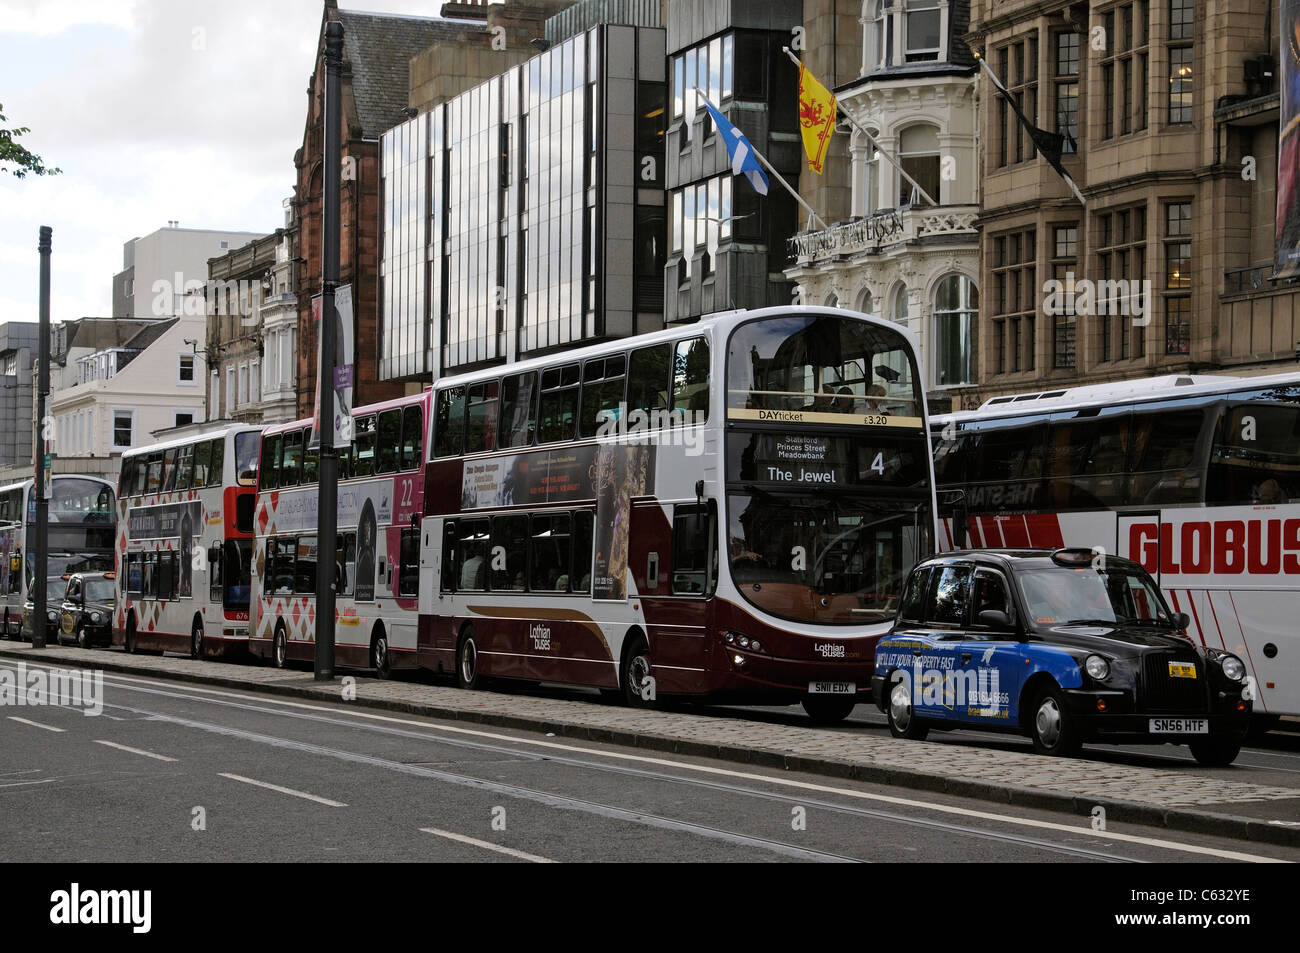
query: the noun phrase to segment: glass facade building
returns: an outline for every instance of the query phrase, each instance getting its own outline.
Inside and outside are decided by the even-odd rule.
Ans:
[[[662,168],[666,48],[662,29],[605,24],[577,34],[502,74],[390,130],[383,136],[380,377],[410,381],[663,327],[662,280],[666,243]]]

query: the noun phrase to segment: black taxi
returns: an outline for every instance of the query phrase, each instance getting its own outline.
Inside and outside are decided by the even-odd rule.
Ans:
[[[66,591],[60,610],[58,638],[59,644],[71,639],[78,647],[87,648],[96,645],[111,645],[112,623],[115,600],[115,574],[111,572],[85,572],[72,574],[68,580]]]
[[[1086,549],[957,551],[920,562],[909,575],[893,630],[876,645],[872,693],[896,737],[922,739],[929,729],[985,728],[1029,735],[1038,753],[1058,756],[1076,753],[1083,742],[1187,744],[1196,760],[1207,765],[1229,765],[1238,754],[1249,723],[1252,692],[1244,663],[1233,653],[1193,644],[1184,631],[1190,620],[1184,613],[1171,613],[1155,581],[1135,562]]]

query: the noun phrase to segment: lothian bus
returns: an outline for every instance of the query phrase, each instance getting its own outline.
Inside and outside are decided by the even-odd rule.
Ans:
[[[418,536],[425,481],[424,455],[429,399],[427,392],[352,410],[350,445],[340,448],[339,465],[335,578],[335,661],[344,666],[373,669],[383,678],[393,669],[416,667]],[[256,616],[249,650],[282,668],[292,661],[310,661],[314,656],[318,562],[319,454],[311,445],[312,420],[267,427],[262,435],[258,492],[254,522],[254,601]]]
[[[260,426],[234,424],[124,452],[119,485],[116,594],[113,642],[129,651],[184,652],[195,658],[247,648],[249,634],[252,531]]]
[[[977,410],[934,417],[935,467],[941,496],[955,501],[945,508],[940,526],[939,548],[1083,546],[1132,558],[1156,578],[1176,609],[1191,615],[1190,636],[1206,645],[1226,649],[1246,660],[1255,686],[1254,708],[1264,728],[1283,714],[1300,714],[1300,630],[1295,623],[1300,602],[1300,373],[1255,377],[1179,375],[994,397]]]
[[[48,606],[61,600],[63,594],[59,587],[63,576],[72,572],[109,570],[113,569],[115,498],[112,484],[99,478],[70,475],[51,475],[48,513],[46,597],[48,610],[57,614],[57,604],[52,611]],[[0,615],[4,637],[20,637],[24,605],[35,583],[35,562],[32,545],[36,518],[36,498],[33,479],[0,487]]]
[[[868,695],[875,641],[890,628],[907,571],[933,549],[935,508],[925,406],[912,336],[896,324],[842,309],[787,307],[712,315],[694,324],[442,379],[434,385],[434,426],[420,539],[418,664],[435,672],[452,672],[465,689],[494,678],[599,688],[636,706],[667,696],[747,703],[802,704],[815,721],[838,722]]]

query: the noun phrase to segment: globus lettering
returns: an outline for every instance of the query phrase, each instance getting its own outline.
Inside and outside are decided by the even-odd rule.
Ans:
[[[1179,575],[1300,574],[1300,519],[1186,521],[1179,526],[1172,523],[1134,523],[1129,526],[1128,554],[1152,574]]]

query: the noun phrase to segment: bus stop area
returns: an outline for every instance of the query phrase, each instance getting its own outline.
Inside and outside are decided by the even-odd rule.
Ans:
[[[662,710],[632,709],[565,691],[464,691],[427,677],[384,680],[346,672],[331,683],[316,683],[310,670],[289,671],[229,662],[55,647],[35,650],[20,641],[0,645],[0,657],[32,665],[98,670],[112,674],[180,681],[217,688],[387,711],[641,749],[646,758],[657,752],[712,758],[762,768],[791,770],[1073,814],[1085,826],[1102,816],[1110,823],[1130,823],[1288,846],[1300,846],[1300,723],[1287,719],[1270,737],[1270,751],[1251,746],[1233,767],[1208,769],[1191,762],[1132,755],[1122,748],[1088,748],[1080,758],[1047,758],[993,736],[980,736],[976,743],[894,740],[883,725],[849,723],[836,728],[815,728],[769,715],[773,709],[755,710],[755,718],[745,718],[743,709],[681,705]]]

